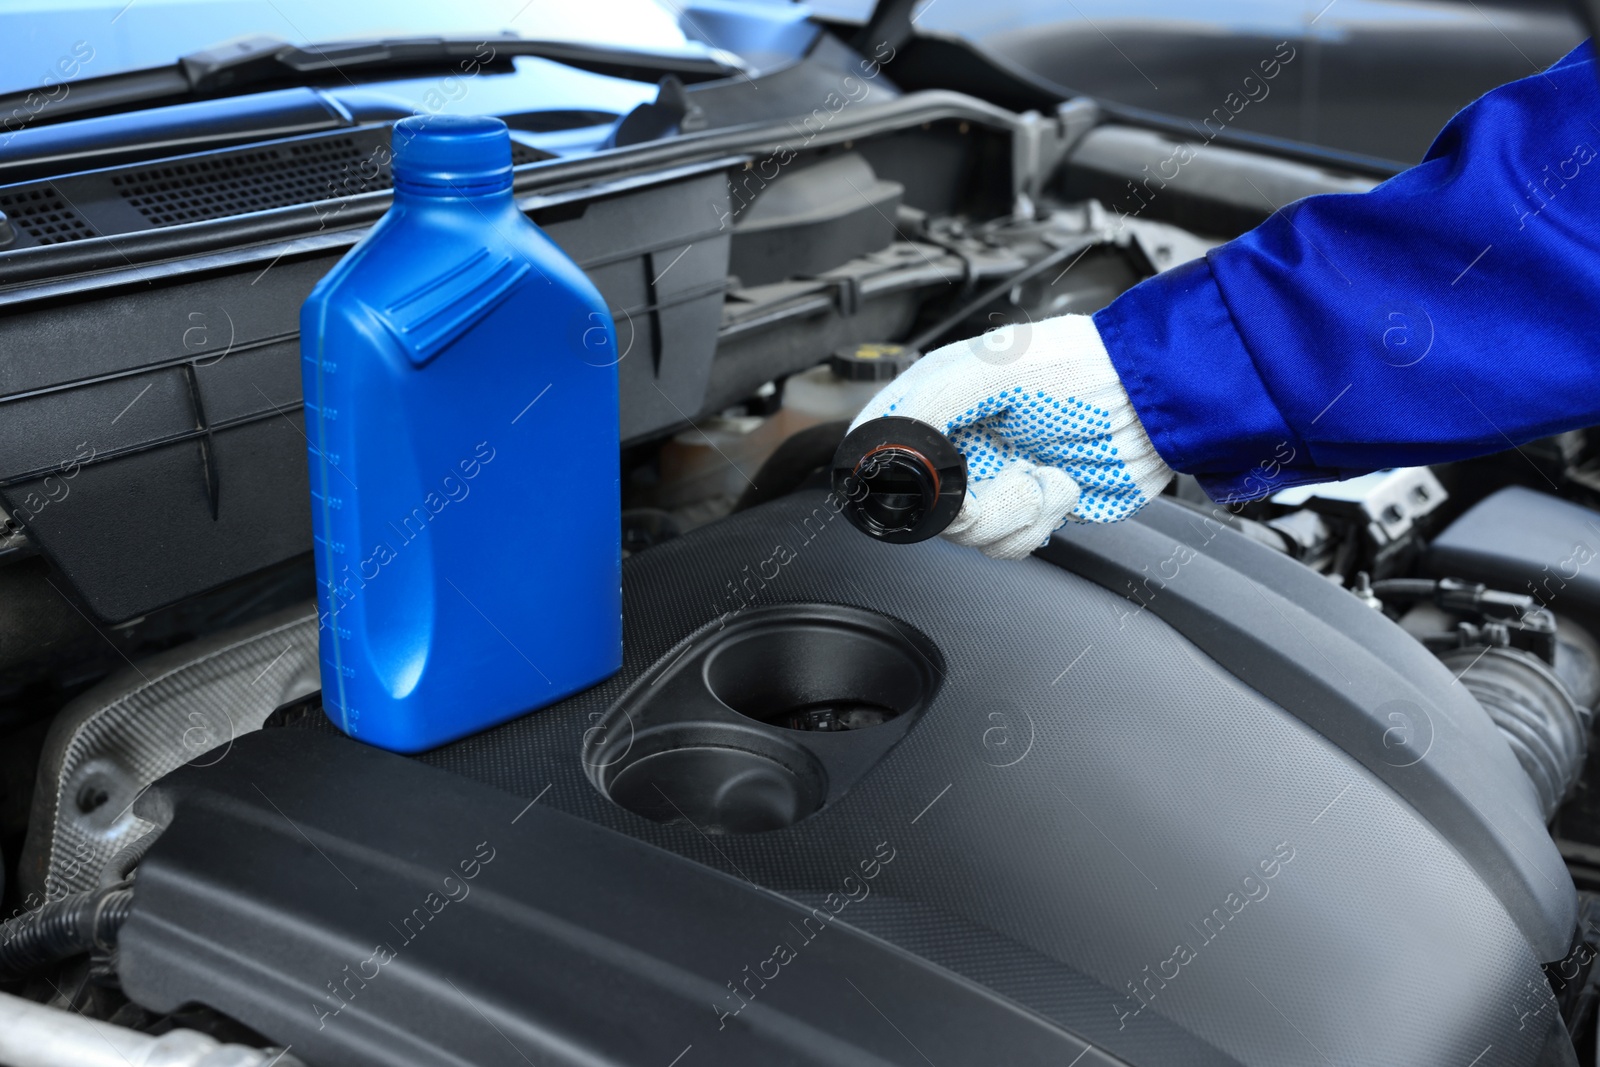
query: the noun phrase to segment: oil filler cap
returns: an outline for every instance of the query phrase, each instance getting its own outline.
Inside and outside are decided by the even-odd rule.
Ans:
[[[897,544],[916,543],[937,536],[955,519],[964,501],[967,477],[966,461],[954,444],[934,427],[914,419],[890,416],[869,420],[847,434],[835,455],[831,472],[833,488],[844,502],[843,513],[852,525],[875,539]]]

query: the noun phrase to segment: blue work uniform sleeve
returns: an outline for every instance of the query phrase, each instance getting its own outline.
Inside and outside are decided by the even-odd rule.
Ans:
[[[1366,193],[1313,196],[1282,209],[1258,227],[1195,262],[1140,283],[1093,317],[1153,445],[1172,468],[1196,475],[1215,500],[1250,498],[1290,485],[1350,476],[1387,467],[1443,462],[1498,451],[1543,436],[1600,422],[1600,89],[1590,42],[1545,71],[1496,89],[1454,116],[1419,164]]]

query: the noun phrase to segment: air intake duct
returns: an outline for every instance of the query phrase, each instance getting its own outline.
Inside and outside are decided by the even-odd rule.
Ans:
[[[1551,818],[1583,770],[1591,711],[1579,708],[1565,686],[1550,667],[1530,653],[1511,647],[1466,648],[1449,650],[1439,656],[1490,715],[1535,786],[1546,819]]]
[[[1387,608],[1399,614],[1401,626],[1435,652],[1487,711],[1533,783],[1545,818],[1550,820],[1583,771],[1597,690],[1596,679],[1600,663],[1593,640],[1567,623],[1558,624],[1555,615],[1532,598],[1457,579],[1389,579],[1371,583],[1371,591]]]

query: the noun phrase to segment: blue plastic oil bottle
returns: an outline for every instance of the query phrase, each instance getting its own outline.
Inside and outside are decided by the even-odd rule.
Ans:
[[[581,270],[514,206],[509,131],[497,118],[417,116],[395,124],[393,138],[394,206],[316,287],[301,310],[301,349],[319,599],[321,672],[325,713],[347,734],[387,750],[420,751],[486,728],[596,683],[620,667],[621,654],[618,378],[613,322],[601,296]]]

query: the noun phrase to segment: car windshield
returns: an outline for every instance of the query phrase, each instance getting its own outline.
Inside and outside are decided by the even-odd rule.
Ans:
[[[962,39],[1048,95],[1084,94],[1203,135],[1225,127],[1230,135],[1264,136],[1406,166],[1419,160],[1449,116],[1493,87],[1543,70],[1576,45],[1585,33],[1563,0],[1123,0],[917,0],[912,20],[918,34]],[[807,12],[825,21],[861,22],[870,16],[875,0],[814,0],[803,6],[768,0],[492,0],[454,4],[415,0],[0,0],[0,93],[39,92],[28,113],[57,98],[56,84],[152,67],[244,37],[265,35],[293,44],[426,37],[484,40],[505,35],[645,50],[704,50],[709,42],[755,10]],[[747,36],[733,50],[746,54]]]
[[[685,38],[672,11],[652,0],[500,0],[455,4],[424,0],[143,0],[0,0],[0,91],[19,91],[74,80],[169,64],[181,56],[248,35],[272,35],[294,44],[350,40],[415,37],[489,37],[509,34],[534,39],[585,41],[621,47],[661,50],[684,46]]]

